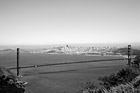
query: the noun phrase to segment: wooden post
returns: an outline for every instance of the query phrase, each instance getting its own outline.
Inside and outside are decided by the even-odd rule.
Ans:
[[[130,65],[131,61],[131,45],[128,45],[128,65]]]
[[[19,76],[19,48],[17,48],[17,76]]]

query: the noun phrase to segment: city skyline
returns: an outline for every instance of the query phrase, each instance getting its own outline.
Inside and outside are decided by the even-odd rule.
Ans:
[[[140,43],[140,26],[140,0],[0,0],[0,26],[1,24],[0,31],[0,45],[34,45],[67,44],[83,44],[98,43],[103,44],[110,43],[108,44],[129,43]]]

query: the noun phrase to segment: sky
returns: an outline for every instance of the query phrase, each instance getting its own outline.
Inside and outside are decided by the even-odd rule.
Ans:
[[[140,42],[140,0],[0,0],[0,45],[36,45],[59,44],[68,44],[73,43],[73,44],[96,43],[131,43]]]

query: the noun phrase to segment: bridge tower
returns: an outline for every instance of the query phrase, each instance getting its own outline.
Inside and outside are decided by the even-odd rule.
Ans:
[[[131,45],[128,45],[128,65],[130,65],[131,61]]]

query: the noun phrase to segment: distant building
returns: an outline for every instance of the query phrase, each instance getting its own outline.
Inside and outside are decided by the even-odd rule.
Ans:
[[[67,48],[70,46],[66,45]]]

